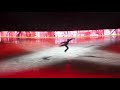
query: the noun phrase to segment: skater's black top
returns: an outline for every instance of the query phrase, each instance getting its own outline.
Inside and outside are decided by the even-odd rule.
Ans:
[[[68,41],[61,42],[62,45],[63,43],[66,47],[68,44],[73,38],[69,39],[66,40]]]

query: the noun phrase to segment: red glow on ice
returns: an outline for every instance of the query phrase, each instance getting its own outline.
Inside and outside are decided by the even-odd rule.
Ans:
[[[92,73],[88,73],[76,72],[72,71],[74,72],[70,72],[66,70],[64,70],[64,72],[57,71],[53,71],[50,69],[51,70],[47,69],[46,70],[32,71],[34,70],[25,71],[14,74],[2,75],[0,75],[0,78],[120,78],[120,74],[108,74],[98,73],[100,74]]]
[[[45,32],[35,32],[29,31],[26,32],[22,31],[20,35],[21,39],[23,36],[24,38],[28,37],[32,37],[39,38],[41,39],[29,39],[21,42],[21,46],[25,45],[27,48],[20,48],[17,44],[18,44],[17,39],[15,38],[8,38],[11,37],[16,37],[16,36],[18,32],[16,31],[10,31],[12,32],[4,31],[0,32],[0,36],[3,37],[8,37],[6,38],[0,38],[0,43],[5,45],[0,46],[1,50],[0,55],[0,59],[15,56],[20,55],[26,53],[30,53],[30,51],[27,51],[27,49],[28,47],[30,50],[30,48],[35,49],[49,47],[53,46],[56,44],[58,44],[66,39],[67,38],[63,38],[64,37],[81,37],[81,38],[77,38],[69,43],[74,44],[79,43],[86,42],[90,43],[88,42],[94,41],[101,40],[101,43],[104,43],[105,38],[104,35],[110,35],[111,32],[112,34],[112,35],[120,35],[120,29],[118,29],[114,32],[113,28],[112,30],[95,30],[77,31],[69,31]],[[87,73],[79,72],[72,70],[72,66],[71,63],[73,62],[70,62],[66,64],[57,69],[56,68],[56,67],[49,68],[45,68],[41,69],[37,68],[33,70],[29,70],[15,73],[4,75],[0,75],[1,78],[119,78],[120,76],[120,74],[115,74],[93,73]],[[108,51],[120,53],[120,44],[115,44],[117,45],[106,46],[108,47],[103,47],[104,50],[108,50]],[[5,44],[9,42],[13,42],[13,44]],[[53,38],[44,39],[47,37],[55,37]],[[120,39],[116,37],[115,41]],[[95,36],[95,38],[91,38],[91,36]],[[62,38],[59,38],[57,37],[63,37]],[[60,71],[61,69],[62,67],[62,71]],[[82,38],[83,36],[85,38]]]

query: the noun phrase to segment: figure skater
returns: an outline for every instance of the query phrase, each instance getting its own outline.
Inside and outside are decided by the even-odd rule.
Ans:
[[[75,38],[70,38],[72,39],[66,39],[68,40],[60,43],[61,44],[60,47],[63,46],[67,47],[66,48],[64,52],[65,52],[69,49],[68,45],[70,41],[74,39]]]

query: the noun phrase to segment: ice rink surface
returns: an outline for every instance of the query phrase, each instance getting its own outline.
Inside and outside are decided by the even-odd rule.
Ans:
[[[21,39],[19,43],[12,42],[6,43],[8,42],[2,42],[0,45],[1,51],[0,57],[4,57],[0,59],[0,75],[4,75],[9,73],[11,74],[12,73],[23,72],[27,70],[31,70],[35,71],[40,70],[44,68],[48,68],[52,70],[52,69],[57,71],[58,72],[66,71],[70,72],[70,71],[74,72],[91,73],[99,73],[116,74],[120,74],[120,53],[111,50],[110,46],[113,46],[117,48],[118,51],[120,47],[119,40],[120,39],[117,40],[115,36],[111,38],[111,37],[108,36],[101,39],[93,38],[88,41],[88,40],[82,42],[76,40],[75,42],[68,44],[69,48],[67,52],[65,52],[63,51],[67,48],[63,47],[59,47],[59,44],[60,42],[56,44],[54,41],[55,41],[55,38],[51,40],[53,43],[53,45],[49,40],[48,42],[46,38],[44,41],[40,42],[40,40],[30,40],[24,39],[26,40]],[[20,51],[18,50],[22,50],[22,53],[15,54]],[[105,49],[105,47],[110,47],[108,48],[110,49]],[[116,46],[114,43],[117,43],[117,47]],[[120,38],[120,36],[117,36],[117,38]],[[14,53],[11,53],[11,51],[14,51]],[[13,54],[12,55],[12,56],[9,55]],[[14,46],[14,50],[13,48]]]

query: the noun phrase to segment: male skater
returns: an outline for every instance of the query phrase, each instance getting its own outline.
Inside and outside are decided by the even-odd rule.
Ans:
[[[66,39],[68,40],[60,43],[61,44],[60,47],[63,46],[67,47],[65,48],[67,49],[63,52],[65,52],[69,49],[68,45],[70,41],[74,39],[75,38],[70,38],[72,39]]]

